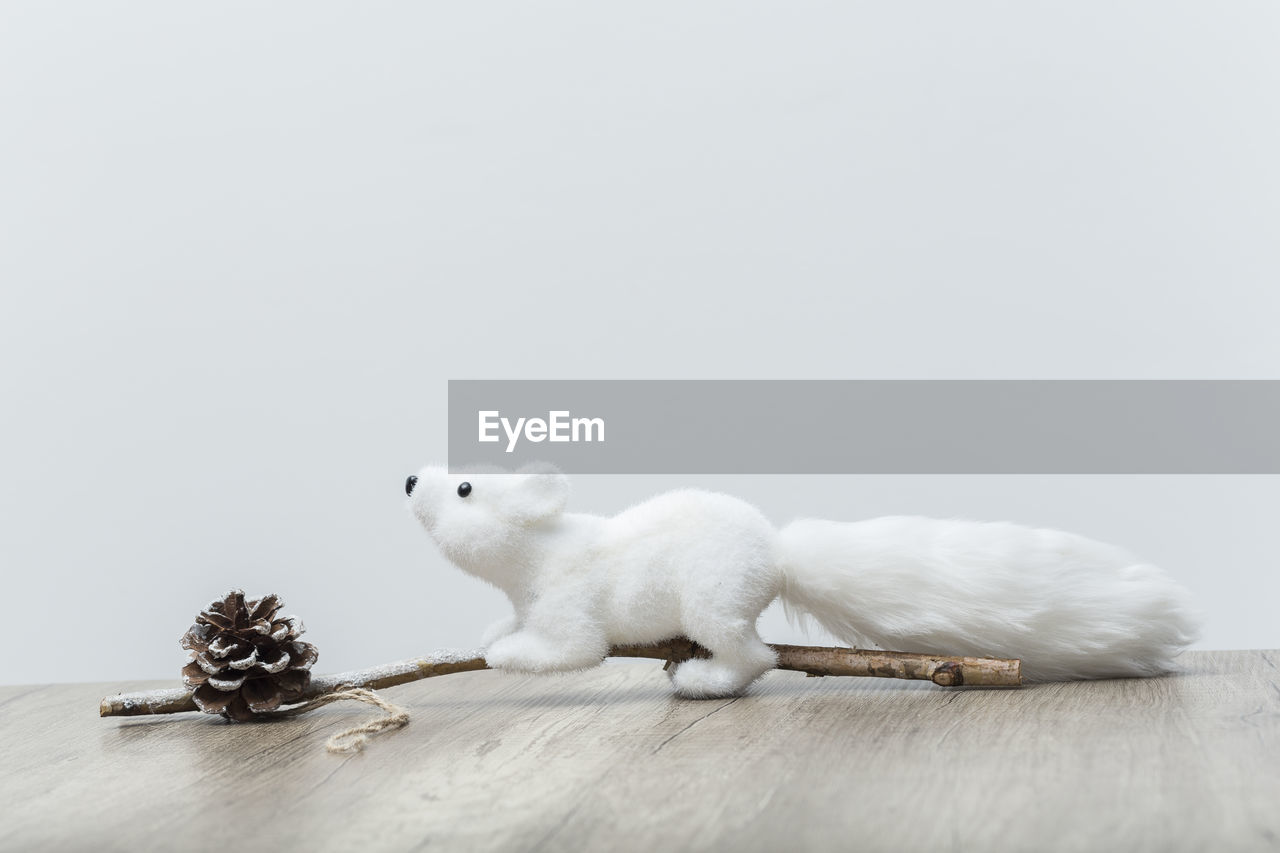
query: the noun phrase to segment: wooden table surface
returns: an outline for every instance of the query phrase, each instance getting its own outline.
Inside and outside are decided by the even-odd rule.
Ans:
[[[532,678],[485,672],[458,674],[390,689],[384,694],[412,711],[409,727],[374,739],[364,753],[341,757],[324,752],[326,735],[378,712],[357,702],[332,705],[300,718],[246,726],[196,714],[100,720],[97,702],[107,693],[159,684],[0,687],[0,848],[7,850],[414,850],[1011,850],[1248,850],[1280,848],[1280,651],[1188,653],[1183,674],[1156,679],[1046,685],[1013,689],[948,689],[922,683],[770,673],[742,699],[691,701],[672,698],[665,675],[654,662],[619,662],[579,674]]]

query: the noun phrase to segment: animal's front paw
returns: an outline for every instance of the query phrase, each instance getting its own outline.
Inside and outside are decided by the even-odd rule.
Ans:
[[[518,621],[514,615],[498,621],[489,626],[481,637],[481,646],[487,648],[498,640],[511,634],[515,631],[518,626]]]
[[[601,658],[569,646],[553,643],[538,635],[518,631],[496,641],[486,650],[485,659],[490,667],[503,670],[533,673],[581,669],[601,663]]]

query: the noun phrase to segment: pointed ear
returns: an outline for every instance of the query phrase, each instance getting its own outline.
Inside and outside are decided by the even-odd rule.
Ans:
[[[532,463],[519,469],[512,475],[515,481],[514,487],[508,495],[505,508],[512,518],[521,522],[528,523],[545,520],[562,512],[567,504],[570,489],[568,478],[555,467],[545,463]]]

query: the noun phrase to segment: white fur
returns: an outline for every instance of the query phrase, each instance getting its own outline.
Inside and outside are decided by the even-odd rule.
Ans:
[[[794,522],[779,533],[780,564],[785,583],[782,600],[789,616],[807,613],[844,642],[908,651],[1021,658],[1024,678],[1035,681],[1155,675],[1172,669],[1174,656],[1196,638],[1197,626],[1186,591],[1154,566],[1142,564],[1121,549],[1069,533],[1008,524],[907,517],[889,517],[854,523],[807,520]]]
[[[754,506],[728,495],[694,490],[669,491],[610,518],[565,512],[569,488],[564,475],[546,468],[450,474],[440,467],[422,470],[408,504],[451,562],[507,593],[515,615],[492,626],[485,636],[487,661],[496,668],[530,672],[574,670],[597,665],[613,644],[649,643],[684,634],[712,651],[711,658],[685,661],[671,675],[680,695],[700,697],[735,695],[775,664],[775,655],[756,633],[757,616],[779,595],[790,614],[808,614],[846,643],[920,652],[1021,657],[1026,677],[1040,680],[1148,675],[1170,670],[1173,656],[1195,636],[1185,591],[1153,567],[1139,564],[1119,549],[1066,533],[1001,524],[889,517],[856,523],[799,520],[778,532]],[[473,486],[466,498],[457,493],[464,480]]]

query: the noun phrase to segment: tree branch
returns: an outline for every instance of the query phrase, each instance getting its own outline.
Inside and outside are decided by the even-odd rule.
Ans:
[[[1020,660],[977,657],[951,657],[886,651],[772,644],[778,656],[777,669],[804,672],[811,676],[852,676],[928,680],[940,686],[1016,686],[1021,685]],[[443,651],[427,657],[339,674],[313,677],[300,701],[308,700],[343,687],[385,688],[432,677],[489,668],[481,652]],[[190,689],[176,688],[136,693],[120,694],[102,699],[100,717],[178,713],[197,710]],[[616,646],[610,649],[609,656],[665,660],[668,666],[695,657],[709,657],[709,652],[686,637],[655,644]]]

